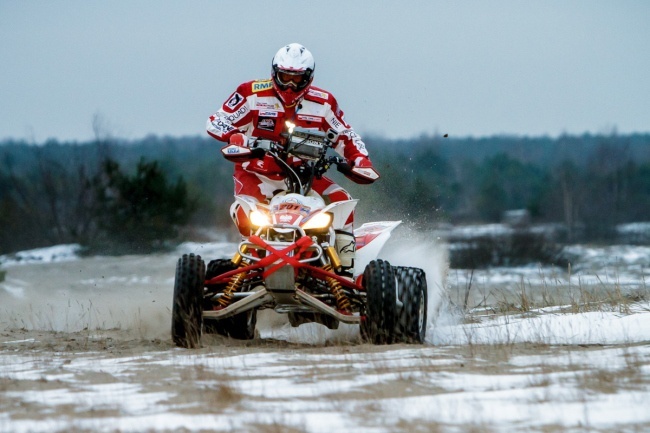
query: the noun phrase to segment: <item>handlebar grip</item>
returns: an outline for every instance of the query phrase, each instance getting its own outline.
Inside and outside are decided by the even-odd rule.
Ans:
[[[261,148],[252,148],[251,151],[251,157],[257,159],[263,159],[265,156],[267,151],[265,149]]]
[[[273,141],[265,139],[255,139],[254,143],[252,144],[251,148],[255,149],[259,149],[265,151],[273,150],[275,145]]]
[[[337,162],[337,171],[338,171],[343,174],[349,174],[352,170],[352,166],[345,161],[343,160]]]

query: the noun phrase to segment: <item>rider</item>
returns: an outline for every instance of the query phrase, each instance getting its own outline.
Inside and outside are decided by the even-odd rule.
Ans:
[[[341,110],[332,94],[312,85],[315,63],[311,52],[300,44],[292,43],[281,48],[273,57],[271,79],[244,82],[229,97],[217,112],[210,117],[207,123],[207,133],[219,141],[228,142],[223,153],[225,157],[235,163],[234,172],[235,195],[249,195],[260,201],[268,201],[277,190],[286,190],[283,172],[270,155],[259,156],[248,147],[257,137],[282,143],[284,139],[282,135],[287,129],[284,122],[289,121],[299,127],[315,129],[333,135],[334,149],[347,160],[349,168],[343,171],[346,176],[357,183],[365,184],[374,182],[379,176],[369,159],[364,142],[345,121]],[[313,181],[312,188],[327,201],[332,202],[351,199],[349,193],[326,176]],[[233,216],[241,234],[246,236],[250,234],[249,224],[243,211],[239,208],[233,211]],[[352,214],[343,229],[352,232]]]

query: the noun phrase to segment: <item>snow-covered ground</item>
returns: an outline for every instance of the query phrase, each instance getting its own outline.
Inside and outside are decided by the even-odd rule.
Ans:
[[[190,251],[211,258],[228,256],[233,246],[227,243],[185,244],[172,254],[110,258],[77,256],[78,246],[70,245],[0,257],[1,269],[8,272],[0,287],[0,432],[140,431],[381,432],[499,432],[522,431],[557,432],[650,432],[650,345],[650,303],[645,282],[650,268],[650,249],[636,246],[597,247],[575,246],[572,251],[578,259],[572,269],[529,267],[480,270],[446,270],[444,248],[431,240],[409,239],[404,245],[392,244],[384,257],[396,265],[409,263],[427,270],[430,298],[429,342],[422,346],[375,346],[359,343],[357,330],[348,326],[333,332],[313,323],[292,329],[273,312],[260,315],[260,338],[246,344],[208,336],[202,349],[191,351],[174,348],[169,340],[171,293],[176,257]],[[466,298],[468,311],[461,311]]]
[[[217,342],[208,348],[190,352],[177,349],[153,350],[134,353],[99,351],[43,351],[35,338],[33,342],[5,341],[0,355],[1,377],[0,432],[114,431],[127,432],[156,431],[267,431],[315,432],[348,431],[390,432],[411,431],[487,432],[534,431],[647,431],[650,425],[647,403],[650,393],[650,347],[646,345],[614,345],[610,347],[524,346],[466,346],[382,347],[352,346],[319,347],[291,346],[225,346]]]

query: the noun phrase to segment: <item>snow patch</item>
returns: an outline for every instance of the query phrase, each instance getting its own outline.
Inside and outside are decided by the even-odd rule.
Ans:
[[[82,248],[79,244],[65,244],[48,247],[29,250],[14,253],[0,256],[0,265],[10,266],[17,265],[21,265],[37,263],[46,263],[68,261],[79,259],[79,254]]]

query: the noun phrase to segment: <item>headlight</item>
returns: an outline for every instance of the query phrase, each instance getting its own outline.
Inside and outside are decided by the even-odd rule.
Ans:
[[[332,214],[322,212],[313,216],[302,226],[304,230],[313,229],[321,229],[328,228],[332,221]]]
[[[271,222],[268,215],[256,210],[255,210],[250,213],[249,217],[251,224],[252,225],[256,227],[262,227],[271,225]]]

